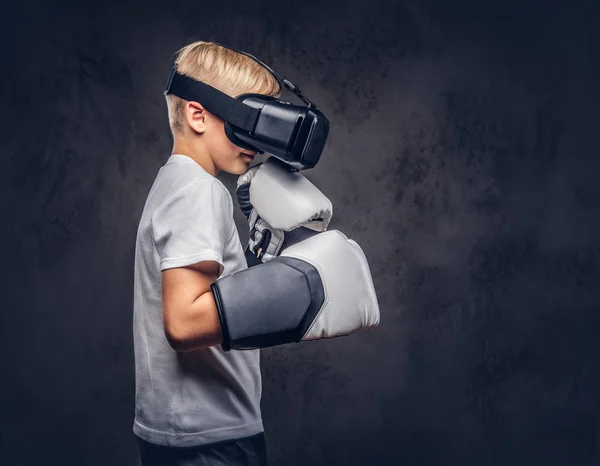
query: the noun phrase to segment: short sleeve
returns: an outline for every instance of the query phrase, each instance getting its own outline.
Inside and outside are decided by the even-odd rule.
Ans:
[[[152,216],[152,232],[160,260],[160,270],[189,265],[203,261],[216,261],[224,268],[223,257],[230,230],[229,226],[233,219],[232,202],[229,192],[217,180],[205,179],[193,179],[175,190],[155,211]]]

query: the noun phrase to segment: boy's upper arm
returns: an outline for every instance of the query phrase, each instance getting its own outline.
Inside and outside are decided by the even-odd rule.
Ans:
[[[231,199],[227,190],[214,179],[194,179],[177,188],[152,215],[152,232],[160,260],[160,268],[162,277],[163,309],[167,324],[169,319],[177,316],[177,311],[188,308],[200,295],[210,290],[210,286],[222,273],[224,266],[223,254],[233,216]]]
[[[172,320],[177,318],[177,311],[188,308],[198,297],[210,290],[210,285],[216,281],[220,274],[220,264],[214,261],[202,261],[202,262],[183,267],[170,268],[162,271],[162,289],[163,311],[166,326],[168,327]]]

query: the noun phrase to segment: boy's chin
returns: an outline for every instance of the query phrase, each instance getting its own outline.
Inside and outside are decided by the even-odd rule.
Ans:
[[[241,175],[247,172],[250,167],[251,163],[248,163],[240,160],[239,163],[233,164],[226,170],[224,170],[233,175]]]

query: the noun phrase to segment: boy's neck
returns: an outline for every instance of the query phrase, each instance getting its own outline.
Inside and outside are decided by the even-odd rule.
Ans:
[[[217,176],[220,170],[216,166],[209,154],[201,148],[191,146],[186,141],[176,137],[172,151],[172,154],[179,154],[187,156],[193,160],[205,170],[205,171],[213,176]]]

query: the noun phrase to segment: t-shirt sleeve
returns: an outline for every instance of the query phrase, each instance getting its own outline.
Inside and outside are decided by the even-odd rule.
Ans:
[[[219,184],[216,180],[206,179],[195,179],[179,187],[155,211],[152,216],[152,232],[160,260],[160,270],[189,265],[203,261],[217,261],[224,268],[223,257],[230,230],[229,225],[233,217],[231,197],[225,187]]]

